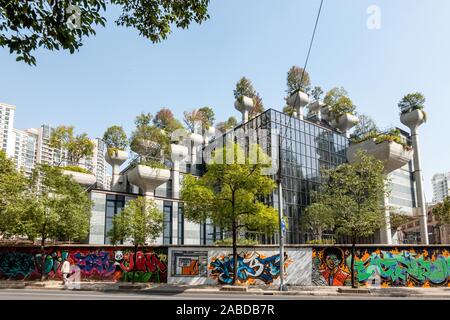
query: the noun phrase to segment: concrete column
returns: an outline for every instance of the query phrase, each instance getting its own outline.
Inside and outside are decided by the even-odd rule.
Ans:
[[[384,200],[385,212],[385,224],[384,229],[381,230],[380,239],[382,244],[388,244],[388,245],[392,244],[392,237],[390,219],[389,201],[389,197],[385,196]]]
[[[413,159],[414,165],[414,176],[416,184],[417,194],[417,202],[419,211],[420,225],[420,232],[421,236],[422,244],[429,244],[428,230],[427,221],[427,210],[425,196],[423,189],[423,177],[421,161],[420,148],[420,144],[418,132],[418,127],[412,129],[412,141],[413,147],[415,151]]]

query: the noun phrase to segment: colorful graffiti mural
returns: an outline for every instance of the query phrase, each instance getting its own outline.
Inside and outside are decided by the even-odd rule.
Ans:
[[[241,252],[238,256],[237,276],[238,276],[238,284],[259,284],[257,283],[271,284],[279,277],[280,271],[280,254],[275,254],[267,257],[255,251],[249,252]],[[210,269],[210,277],[217,280],[221,284],[231,284],[233,279],[234,269],[234,257],[230,254],[226,254],[216,257],[212,257],[208,268]],[[292,261],[288,256],[285,252],[285,270]]]
[[[442,286],[450,286],[450,252],[443,248],[431,248],[379,248],[357,248],[355,258],[355,277],[360,285],[369,286],[393,287],[400,286],[419,287]],[[351,254],[348,248],[344,249],[333,247],[313,250],[312,281],[313,285],[328,285],[341,286],[350,284],[350,276]]]
[[[63,262],[68,259],[73,269],[80,273],[80,280],[85,281],[100,280],[115,281],[132,281],[133,269],[136,282],[167,282],[167,249],[157,249],[147,248],[136,253],[136,264],[134,268],[134,248],[116,248],[112,247],[106,248],[64,248],[50,247],[45,249],[44,256],[38,248],[32,247],[17,247],[15,248],[0,248],[0,279],[33,280],[40,278],[42,274],[47,279],[62,279],[61,267]]]

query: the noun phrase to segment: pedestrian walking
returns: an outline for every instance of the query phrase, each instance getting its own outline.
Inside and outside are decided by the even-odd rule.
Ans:
[[[68,259],[66,259],[63,264],[61,269],[63,276],[63,284],[66,285],[69,281],[70,267],[70,263]]]

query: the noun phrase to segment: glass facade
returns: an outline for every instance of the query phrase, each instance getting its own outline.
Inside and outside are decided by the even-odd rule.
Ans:
[[[164,201],[163,212],[163,244],[172,244],[172,219],[173,221],[172,215],[173,206],[172,208],[172,202],[166,201]]]
[[[258,143],[269,156],[278,161],[278,147],[279,135],[281,135],[282,186],[283,186],[284,213],[288,220],[289,227],[286,234],[286,244],[292,244],[305,243],[306,235],[300,230],[300,219],[303,211],[311,202],[311,193],[319,189],[321,182],[321,170],[334,168],[339,165],[346,162],[346,150],[348,146],[348,139],[344,136],[325,126],[306,120],[301,120],[278,111],[270,109],[246,123],[237,127],[215,142],[215,147],[218,147],[218,143],[224,143],[228,139],[233,139],[243,145],[247,146],[249,142]],[[271,196],[266,199],[267,203],[278,209],[278,193],[276,189]],[[255,132],[255,134],[248,136],[237,133],[238,129],[246,133]],[[263,238],[267,242],[272,242],[271,238]],[[271,176],[276,180],[276,175]]]
[[[105,244],[111,244],[111,240],[108,236],[108,232],[113,228],[113,219],[115,215],[120,213],[123,209],[125,205],[125,197],[122,195],[107,195],[106,197],[106,201],[105,224]]]

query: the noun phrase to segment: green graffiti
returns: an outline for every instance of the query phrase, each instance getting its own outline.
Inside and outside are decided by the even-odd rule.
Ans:
[[[357,275],[357,280],[361,283],[366,283],[367,281],[375,279],[379,277],[383,283],[395,286],[402,286],[413,285],[420,286],[428,284],[431,285],[444,285],[449,282],[450,272],[450,257],[446,257],[441,254],[436,255],[433,259],[427,256],[423,253],[418,253],[410,252],[405,250],[400,253],[392,253],[388,251],[382,251],[379,253],[373,252],[365,258],[355,261],[355,271]],[[349,255],[346,260],[348,266],[350,264],[351,258]]]

